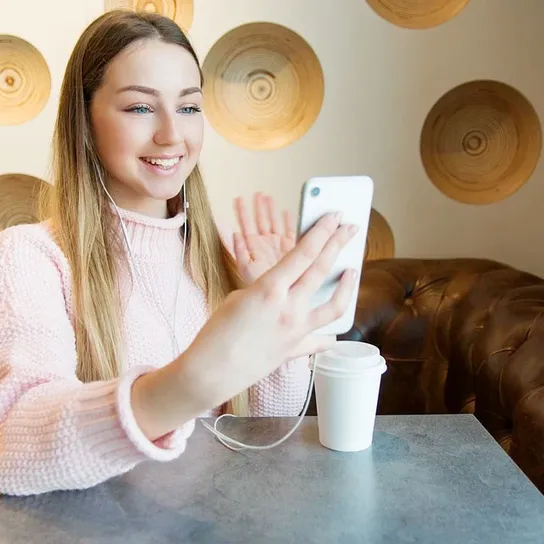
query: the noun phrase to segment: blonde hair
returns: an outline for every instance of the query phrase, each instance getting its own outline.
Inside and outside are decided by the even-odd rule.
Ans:
[[[174,22],[160,15],[117,10],[106,13],[90,24],[78,41],[70,57],[62,86],[53,142],[52,187],[44,193],[41,205],[41,218],[50,220],[56,237],[71,266],[76,320],[77,377],[85,382],[110,379],[120,375],[123,349],[119,286],[117,282],[119,261],[116,256],[126,254],[119,250],[122,240],[115,228],[112,214],[107,213],[109,204],[100,182],[107,174],[95,149],[90,122],[89,107],[94,93],[101,84],[106,69],[112,59],[127,46],[136,40],[155,39],[179,45],[191,53],[200,69],[197,57],[187,38]],[[211,313],[230,291],[242,287],[235,261],[222,241],[213,218],[205,186],[197,164],[186,181],[187,198],[190,203],[190,219],[187,226],[187,257],[191,275],[206,294]],[[226,410],[237,415],[247,415],[248,395],[246,391],[230,400]],[[180,195],[168,203],[171,210],[178,207]]]

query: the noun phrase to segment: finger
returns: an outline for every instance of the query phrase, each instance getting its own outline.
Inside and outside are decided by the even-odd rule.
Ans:
[[[256,236],[250,216],[250,214],[246,206],[244,198],[239,197],[236,201],[236,208],[238,219],[244,239],[244,243],[250,257],[257,251],[256,243]]]
[[[250,254],[247,247],[243,237],[240,233],[233,233],[233,246],[235,257],[239,264],[243,266],[247,266],[250,261]]]
[[[243,236],[247,239],[250,236],[254,234],[253,229],[249,214],[246,206],[245,201],[242,197],[237,197],[234,202],[234,206],[237,219],[239,225]]]
[[[266,203],[271,232],[274,234],[281,234],[280,224],[276,208],[275,203],[272,197],[266,197]]]
[[[273,267],[266,272],[260,279],[261,284],[268,284],[269,287],[282,290],[290,288],[295,281],[309,268],[318,257],[326,244],[336,231],[340,220],[340,214],[327,214],[318,220],[316,224],[310,229],[305,234],[292,250],[288,253]]]
[[[254,208],[255,220],[259,234],[264,235],[270,234],[271,227],[268,215],[268,209],[265,202],[266,198],[260,193],[256,193],[254,197]]]
[[[344,272],[330,300],[326,303],[312,310],[309,314],[307,323],[309,332],[312,332],[320,328],[325,326],[339,318],[346,312],[354,289],[356,288],[357,272],[351,269]]]
[[[296,239],[296,221],[295,216],[291,211],[285,210],[283,215],[284,221],[285,235],[289,238]]]
[[[296,242],[296,236],[295,217],[293,213],[286,210],[283,213],[284,225],[285,233],[280,239],[280,251],[284,254],[290,251],[294,246]]]
[[[342,250],[357,232],[357,228],[350,225],[342,225],[327,242],[323,250],[315,261],[295,283],[292,288],[292,293],[295,298],[300,299],[308,298],[314,294],[324,282],[339,254]]]

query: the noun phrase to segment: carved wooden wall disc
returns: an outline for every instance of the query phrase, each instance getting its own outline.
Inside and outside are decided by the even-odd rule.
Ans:
[[[542,136],[538,115],[527,99],[514,88],[496,81],[476,81],[463,84],[446,93],[433,107],[426,118],[421,134],[420,149],[423,164],[429,178],[443,193],[460,202],[472,204],[488,204],[499,201],[511,195],[524,185],[534,171],[540,157]]]
[[[394,257],[395,251],[394,235],[389,224],[382,214],[373,209],[371,211],[365,251],[365,261],[370,260],[376,260],[390,258]]]
[[[324,79],[320,63],[313,50],[304,39],[288,28],[272,23],[251,23],[233,29],[217,41],[208,54],[203,64],[205,113],[213,127],[228,140],[241,147],[260,150],[281,148],[290,144],[306,133],[319,115],[324,95]]]
[[[380,16],[391,23],[401,27],[413,29],[423,29],[437,26],[448,21],[457,15],[467,4],[469,0],[366,0],[371,8]]]
[[[37,198],[40,190],[43,186],[48,187],[48,183],[33,176],[22,174],[5,174],[0,176],[0,231],[12,225],[33,223],[37,222]]]
[[[189,30],[192,24],[194,11],[193,0],[105,0],[105,10],[108,11],[116,9],[128,9],[136,11],[144,11],[150,13],[156,13],[166,16],[175,21],[184,30]]]
[[[46,61],[38,50],[32,45],[23,39],[9,35],[0,35],[0,125],[15,125],[24,123],[36,117],[42,110],[49,99],[51,87],[51,77]]]

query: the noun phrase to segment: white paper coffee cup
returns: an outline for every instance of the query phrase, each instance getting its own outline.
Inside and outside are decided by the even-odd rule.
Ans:
[[[372,444],[378,397],[382,375],[386,370],[386,364],[377,347],[370,344],[354,341],[338,341],[333,348],[316,355],[315,366],[315,386],[319,439],[322,445],[333,450],[350,452],[364,450]]]

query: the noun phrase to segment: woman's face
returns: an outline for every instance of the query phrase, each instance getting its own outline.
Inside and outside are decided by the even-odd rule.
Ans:
[[[202,96],[199,69],[191,54],[182,47],[157,40],[148,40],[132,44],[113,59],[106,71],[102,84],[93,97],[90,108],[91,125],[98,153],[108,173],[106,186],[118,206],[156,217],[167,217],[166,201],[179,193],[186,179],[196,165],[202,146],[203,135]]]

